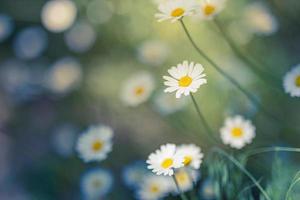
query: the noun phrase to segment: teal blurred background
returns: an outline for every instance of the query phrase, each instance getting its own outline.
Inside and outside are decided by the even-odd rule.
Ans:
[[[125,187],[121,177],[122,168],[136,160],[146,160],[149,153],[163,143],[196,143],[206,153],[209,147],[203,136],[203,128],[188,98],[184,109],[167,115],[155,104],[155,100],[164,88],[162,76],[166,74],[168,68],[185,60],[194,61],[203,64],[209,82],[195,96],[209,123],[216,132],[220,129],[226,116],[241,114],[251,119],[257,128],[257,137],[248,148],[276,145],[294,147],[298,147],[300,107],[299,100],[284,94],[281,82],[283,76],[291,68],[299,63],[300,41],[300,3],[296,0],[260,0],[267,6],[278,22],[278,30],[270,35],[253,34],[245,33],[242,27],[236,27],[235,22],[239,22],[247,5],[253,2],[249,0],[228,1],[226,8],[219,16],[220,20],[243,50],[266,65],[260,66],[281,81],[278,85],[270,85],[253,74],[232,52],[212,22],[192,18],[186,19],[186,23],[197,43],[226,71],[235,78],[275,115],[282,119],[281,125],[263,115],[261,111],[245,98],[236,88],[220,75],[194,51],[179,24],[166,22],[158,23],[153,15],[157,12],[156,4],[149,0],[73,0],[77,11],[73,21],[62,31],[53,31],[42,22],[41,15],[45,0],[0,0],[0,14],[9,18],[0,19],[0,200],[31,199],[37,200],[60,199],[80,199],[80,176],[89,169],[99,166],[111,169],[114,175],[114,187],[107,199],[133,199],[133,192]],[[85,164],[78,157],[73,147],[78,135],[91,124],[104,124],[112,127],[115,133],[113,150],[104,162]],[[155,90],[148,101],[134,108],[125,106],[120,99],[121,87],[127,78],[139,71],[148,71],[156,78]],[[271,177],[268,155],[263,161],[251,160],[250,164],[256,173]],[[282,157],[291,167],[299,165],[299,157],[282,153]]]

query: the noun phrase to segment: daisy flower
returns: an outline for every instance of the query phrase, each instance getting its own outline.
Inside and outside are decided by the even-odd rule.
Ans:
[[[194,169],[199,169],[202,162],[203,154],[202,152],[201,154],[201,149],[195,145],[194,144],[191,144],[187,145],[182,145],[177,148],[177,153],[182,155],[184,158],[184,162],[183,160],[184,166],[193,168]]]
[[[184,166],[183,161],[184,161],[184,157],[177,153],[176,150],[176,145],[172,144],[165,144],[167,145],[162,145],[159,150],[156,150],[155,153],[150,154],[147,161],[146,161],[149,165],[148,164],[148,169],[152,169],[151,170],[158,175],[162,175],[160,174],[171,176],[174,174],[174,169],[179,168]]]
[[[215,190],[213,181],[210,179],[206,179],[203,183],[201,189],[200,188],[201,197],[204,199],[215,199],[216,197],[216,192]]]
[[[286,74],[284,77],[284,83],[283,81],[284,88],[286,93],[288,93],[293,97],[300,97],[300,64],[298,64],[298,65],[288,72]]]
[[[127,166],[123,169],[122,176],[124,183],[129,187],[135,189],[139,187],[140,185],[140,184],[144,178],[149,172],[147,169],[147,167],[144,161],[137,161]]]
[[[75,144],[76,142],[76,133],[77,131],[75,126],[69,124],[65,124],[55,129],[54,134],[53,132],[52,142],[54,149],[59,155],[66,157],[70,156],[73,153]]]
[[[199,172],[195,170],[191,170],[179,169],[179,170],[175,172],[175,177],[179,187],[182,192],[186,192],[193,189],[193,182],[197,181],[200,176],[199,177]],[[178,190],[175,184],[173,184],[173,188],[172,189],[173,193],[178,194]]]
[[[189,16],[192,15],[195,7],[195,4],[193,0],[169,0],[167,1],[163,1],[159,4],[158,8],[160,12],[155,15],[159,22],[167,20],[171,20],[172,23],[177,21],[185,16]]]
[[[138,58],[142,63],[153,66],[160,66],[166,59],[169,53],[169,49],[167,45],[165,43],[158,40],[149,40],[140,45],[138,49]]]
[[[227,118],[224,125],[220,130],[221,136],[221,138],[224,144],[231,146],[233,148],[240,149],[246,145],[246,144],[250,144],[255,136],[255,128],[252,123],[251,121],[245,119],[241,116],[237,115],[237,116],[231,118]]]
[[[154,80],[151,74],[147,72],[137,72],[139,73],[135,74],[127,80],[125,82],[122,89],[121,93],[121,97],[120,97],[123,103],[128,106],[135,107],[148,100],[148,99],[151,95],[154,89]]]
[[[197,13],[200,17],[202,19],[208,20],[213,19],[213,17],[222,11],[225,5],[225,0],[200,0],[198,6]]]
[[[95,161],[101,161],[105,159],[106,159],[107,155],[112,149],[112,141],[113,131],[110,127],[104,126],[95,126],[91,127],[84,133],[79,137],[76,148],[78,152],[80,157],[86,162]]]
[[[140,187],[137,191],[137,195],[138,199],[143,200],[158,200],[166,196],[171,190],[171,179],[169,179],[165,177],[152,175],[149,175],[145,177]]]
[[[90,199],[88,200],[97,199],[101,199],[109,193],[112,188],[113,183],[113,179],[112,175],[109,171],[104,169],[98,168],[99,169],[94,169],[84,174],[81,180],[81,190],[84,197],[84,199]]]
[[[163,76],[163,77],[166,81],[163,83],[167,86],[168,86],[165,90],[165,92],[171,92],[169,93],[176,91],[176,98],[180,98],[183,93],[186,97],[187,96],[191,93],[195,93],[200,86],[207,83],[207,79],[205,78],[206,74],[202,73],[204,70],[203,66],[200,64],[194,64],[192,61],[189,65],[188,61],[184,61],[181,65],[181,63],[177,65],[177,67],[174,66],[169,69],[168,72],[171,76]]]
[[[245,8],[244,13],[244,21],[248,28],[252,33],[255,33],[261,35],[270,35],[276,32],[277,31],[279,26],[277,20],[263,3],[259,2],[255,2],[250,4]]]
[[[155,109],[161,114],[164,115],[169,115],[181,110],[187,105],[188,101],[187,100],[189,99],[185,98],[181,98],[179,99],[174,97],[174,96],[166,94],[166,93],[161,92],[155,97],[154,102]]]

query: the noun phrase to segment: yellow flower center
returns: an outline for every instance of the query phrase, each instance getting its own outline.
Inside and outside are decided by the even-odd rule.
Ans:
[[[216,9],[216,7],[215,6],[211,4],[208,4],[204,6],[203,10],[205,15],[208,16],[214,13]]]
[[[158,193],[160,191],[158,186],[157,185],[153,185],[150,187],[150,191],[153,193]]]
[[[295,80],[295,83],[297,87],[300,87],[300,75],[298,75]]]
[[[185,183],[189,180],[189,178],[186,172],[184,171],[180,171],[175,174],[176,179],[180,185],[184,184]]]
[[[238,138],[242,136],[243,134],[243,130],[241,128],[235,127],[237,128],[233,128],[231,132],[232,136],[236,138]]]
[[[96,188],[99,188],[102,184],[102,182],[98,180],[96,180],[93,182],[93,186]]]
[[[192,82],[192,78],[188,76],[185,76],[179,79],[179,86],[184,87],[188,87]]]
[[[173,159],[169,158],[167,158],[161,163],[161,167],[165,169],[167,169],[172,166],[173,162]]]
[[[171,12],[171,16],[174,17],[179,17],[183,15],[185,11],[185,10],[181,8],[177,8],[175,9]]]
[[[103,147],[103,142],[99,140],[98,140],[94,142],[92,146],[93,151],[97,152],[101,150]]]
[[[186,156],[185,155],[184,160],[183,162],[185,166],[191,165],[190,164],[192,160],[192,157],[190,156]]]
[[[145,92],[145,88],[141,86],[138,87],[134,89],[136,90],[134,92],[136,96],[140,96],[141,95]]]

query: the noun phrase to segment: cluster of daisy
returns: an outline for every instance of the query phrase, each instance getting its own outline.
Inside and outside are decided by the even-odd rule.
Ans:
[[[79,137],[77,142],[76,149],[78,153],[80,158],[85,162],[90,162],[94,161],[98,162],[102,161],[106,159],[108,154],[112,151],[112,144],[113,130],[107,126],[99,125],[97,126],[92,126],[87,130]],[[82,178],[81,185],[82,193],[85,199],[97,199],[105,197],[112,187],[113,182],[113,178],[111,172],[105,169],[99,168],[88,171]]]
[[[225,4],[225,0],[162,0],[156,2],[160,5],[158,5],[158,8],[160,12],[155,15],[159,22],[166,20],[171,20],[171,22],[174,22],[181,19],[186,16],[197,16],[201,18],[202,19],[209,20],[213,18],[213,17],[223,10]]]
[[[129,176],[139,182],[143,179],[142,184],[139,188],[138,195],[141,200],[155,199],[159,199],[169,194],[169,193],[178,194],[178,188],[176,188],[170,176],[174,176],[182,193],[193,189],[194,184],[199,178],[199,169],[204,155],[202,153],[200,148],[192,144],[177,146],[173,144],[167,144],[162,146],[157,150],[150,154],[147,161],[148,167],[155,175],[147,175],[146,178],[142,178],[141,173]],[[255,136],[255,128],[251,122],[251,121],[245,119],[241,116],[234,116],[234,117],[226,119],[224,126],[220,129],[220,133],[223,143],[233,148],[240,149],[251,142]],[[211,189],[205,189],[206,192],[211,192]],[[129,179],[127,175],[126,180]],[[136,181],[130,181],[131,183]]]
[[[193,189],[194,183],[198,181],[200,177],[198,169],[199,169],[202,161],[203,155],[200,148],[193,144],[176,146],[177,145],[172,144],[161,145],[161,148],[149,156],[148,162],[148,168],[150,168],[157,173],[155,175],[149,172],[144,162],[137,162],[125,168],[123,172],[123,178],[126,184],[131,188],[135,190],[137,199],[144,200],[157,200],[170,194],[177,195],[178,192],[175,184],[170,176],[157,176],[160,174],[173,175],[176,179],[181,190],[185,192]]]

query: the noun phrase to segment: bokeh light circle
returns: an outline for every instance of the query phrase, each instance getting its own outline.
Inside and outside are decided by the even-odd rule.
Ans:
[[[103,24],[109,21],[111,18],[113,14],[114,10],[113,4],[111,2],[103,0],[94,0],[90,2],[87,7],[87,16],[90,22],[94,23],[95,24]]]
[[[93,45],[96,39],[96,33],[92,26],[88,23],[83,21],[79,21],[67,32],[65,34],[65,41],[69,49],[75,52],[81,53],[84,52],[88,51]]]
[[[12,32],[14,28],[14,24],[12,20],[9,16],[2,14],[0,14],[0,42],[1,42],[8,38]]]
[[[79,84],[81,80],[82,76],[81,66],[79,62],[75,59],[71,57],[67,57],[59,60],[55,62],[49,71],[46,75],[45,82],[48,88],[54,92],[56,93],[63,94],[68,92],[76,88]]]
[[[13,45],[16,56],[21,59],[33,59],[38,57],[43,53],[46,48],[48,44],[48,40],[47,33],[40,27],[31,27],[25,29],[18,34],[15,40]]]
[[[55,32],[61,32],[67,30],[74,23],[77,13],[77,9],[75,5],[72,1],[66,0],[52,0],[47,2],[44,6],[42,10],[41,16],[43,25],[50,31]]]

